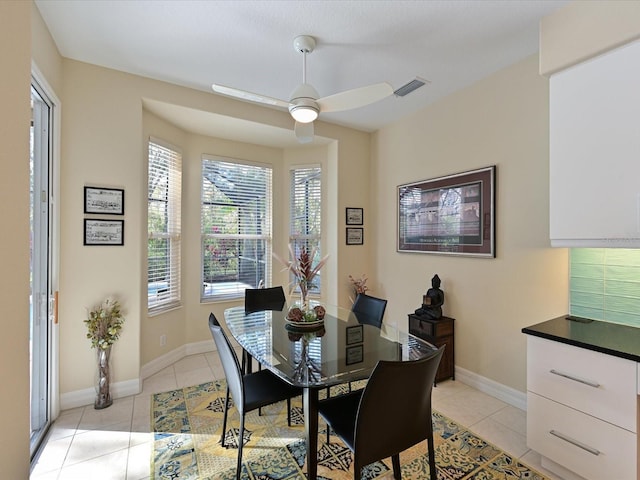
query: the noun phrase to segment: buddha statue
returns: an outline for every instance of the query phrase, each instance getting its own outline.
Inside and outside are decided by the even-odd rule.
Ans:
[[[424,316],[433,319],[437,319],[442,317],[442,306],[444,303],[444,293],[440,288],[441,282],[439,277],[436,273],[432,279],[431,286],[423,297],[422,307],[415,311],[415,315]]]

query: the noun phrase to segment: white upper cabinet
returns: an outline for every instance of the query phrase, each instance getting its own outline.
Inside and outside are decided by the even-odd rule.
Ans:
[[[640,41],[636,41],[552,75],[550,79],[550,234],[552,246],[567,247],[640,247]]]

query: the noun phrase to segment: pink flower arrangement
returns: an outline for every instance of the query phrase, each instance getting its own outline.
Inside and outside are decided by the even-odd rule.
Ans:
[[[349,279],[354,289],[356,295],[359,294],[365,294],[369,289],[366,283],[368,279],[363,273],[360,278],[356,279],[351,275],[349,275]]]
[[[308,297],[308,290],[313,284],[312,282],[320,270],[325,264],[328,258],[328,254],[324,257],[313,267],[313,260],[316,255],[316,250],[314,247],[309,253],[305,247],[301,247],[300,255],[296,258],[295,254],[291,245],[289,245],[289,252],[291,260],[286,261],[274,252],[273,255],[285,266],[285,270],[291,271],[296,280],[292,283],[291,293],[295,290],[296,286],[300,288],[302,298],[305,299]]]

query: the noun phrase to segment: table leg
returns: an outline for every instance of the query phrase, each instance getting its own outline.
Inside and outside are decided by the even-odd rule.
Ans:
[[[308,480],[316,480],[317,476],[317,462],[318,430],[318,396],[319,390],[315,388],[305,388],[303,392],[303,402],[307,455],[307,470]]]

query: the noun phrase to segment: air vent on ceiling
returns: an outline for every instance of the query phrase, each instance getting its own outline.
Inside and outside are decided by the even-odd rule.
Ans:
[[[427,80],[423,79],[417,76],[414,80],[412,80],[394,91],[394,94],[399,97],[403,97],[414,91],[419,88],[428,83],[431,83]]]

